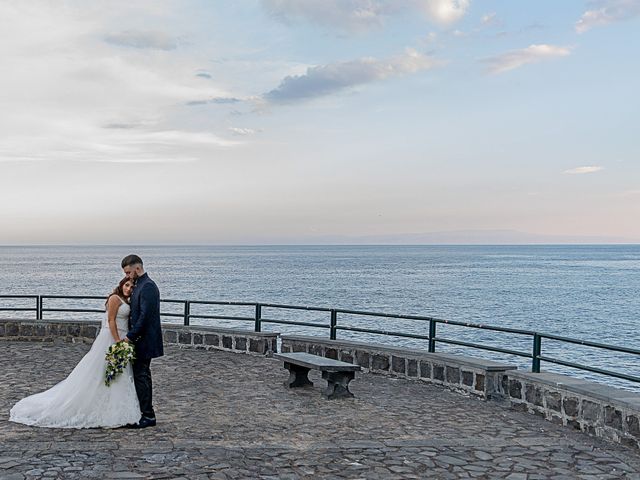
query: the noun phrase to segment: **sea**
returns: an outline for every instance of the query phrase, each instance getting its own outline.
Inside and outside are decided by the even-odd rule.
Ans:
[[[331,308],[429,317],[472,324],[506,327],[631,348],[640,349],[640,245],[516,245],[512,246],[424,245],[370,245],[326,246],[0,246],[0,295],[46,295],[107,296],[123,275],[119,263],[126,254],[135,253],[143,257],[146,272],[157,282],[163,299],[253,302]],[[542,355],[574,363],[640,376],[640,355],[621,353],[543,338]],[[438,323],[437,337],[519,351],[530,355],[533,337]],[[263,330],[328,337],[329,313],[264,307],[262,314],[265,319],[301,321],[321,325],[316,327],[264,323]],[[422,335],[428,335],[428,322],[339,313],[337,325]],[[241,320],[192,319],[191,323],[251,329],[254,307],[192,305],[191,314],[245,317]],[[532,359],[440,342],[436,343],[436,351],[505,361],[530,370]],[[427,340],[388,335],[339,330],[337,337],[427,350]],[[542,361],[542,369],[590,379],[623,389],[640,391],[640,384]],[[69,300],[45,299],[44,308],[69,308],[102,309],[103,300]],[[66,318],[99,319],[103,314],[45,312],[45,318]],[[34,300],[0,298],[0,308],[34,306]],[[0,312],[0,317],[34,317],[34,312]],[[163,312],[181,313],[183,306],[163,303]],[[164,317],[167,322],[181,321],[176,317]]]

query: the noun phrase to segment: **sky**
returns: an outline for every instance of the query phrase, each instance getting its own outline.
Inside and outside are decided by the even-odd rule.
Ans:
[[[0,244],[225,244],[430,243],[640,243],[640,94],[640,0],[206,0],[0,0]]]

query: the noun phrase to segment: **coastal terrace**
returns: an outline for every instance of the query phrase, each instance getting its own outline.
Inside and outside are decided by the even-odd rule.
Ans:
[[[87,341],[18,341],[5,336],[0,345],[0,411],[0,479],[59,478],[110,478],[271,479],[354,478],[378,479],[467,478],[550,479],[571,478],[598,479],[640,478],[640,456],[637,449],[598,438],[511,408],[507,404],[451,391],[444,386],[374,373],[358,374],[350,387],[356,398],[331,401],[323,399],[318,390],[323,383],[316,371],[310,375],[316,386],[308,389],[287,389],[282,385],[287,376],[281,362],[267,356],[216,349],[167,347],[167,355],[153,362],[155,404],[159,422],[157,427],[141,431],[122,429],[61,430],[33,428],[8,422],[8,411],[19,398],[48,388],[64,378],[90,347]]]

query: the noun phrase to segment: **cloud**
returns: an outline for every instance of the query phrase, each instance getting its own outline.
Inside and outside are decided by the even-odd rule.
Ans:
[[[187,102],[186,105],[191,106],[210,104],[232,104],[241,102],[242,100],[238,98],[232,97],[214,97],[214,98],[203,100],[195,100]]]
[[[247,136],[252,135],[256,133],[256,130],[249,128],[229,127],[229,131],[231,131],[233,135],[240,136]]]
[[[368,57],[356,60],[311,67],[304,74],[285,77],[277,88],[263,95],[264,100],[273,103],[289,103],[328,95],[342,90],[392,77],[415,73],[419,71],[430,69],[439,64],[439,62],[412,49],[408,49],[403,54],[383,60]]]
[[[616,22],[625,20],[640,15],[640,2],[637,0],[599,0],[601,1],[591,2],[592,6],[597,7],[586,11],[576,23],[575,28],[578,33],[583,33],[594,27],[606,25]]]
[[[480,23],[482,27],[499,27],[503,25],[503,23],[497,16],[497,12],[492,12],[486,14],[481,17]]]
[[[104,125],[103,128],[110,129],[131,129],[138,128],[139,125],[134,123],[110,123]]]
[[[204,59],[187,53],[173,52],[169,55],[157,55],[152,51],[135,48],[122,49],[106,41],[100,32],[109,31],[138,6],[118,2],[118,8],[99,2],[92,9],[58,8],[53,3],[7,2],[0,5],[0,53],[4,74],[0,76],[0,89],[3,107],[0,111],[0,161],[156,162],[172,162],[211,159],[221,149],[239,144],[217,136],[210,127],[186,117],[184,103],[194,98],[223,99],[234,98],[212,81],[204,82],[193,74],[200,71]],[[155,47],[169,46],[159,37],[155,38]]]
[[[562,173],[567,174],[583,174],[594,173],[603,170],[603,167],[599,166],[582,166],[566,170]]]
[[[351,31],[365,30],[381,25],[384,17],[389,13],[384,1],[375,0],[371,1],[367,0],[263,0],[262,4],[267,11],[280,20],[287,22],[293,22],[301,19],[309,22]]]
[[[57,161],[127,163],[150,163],[154,162],[171,163],[193,161],[202,158],[203,150],[209,152],[236,145],[236,142],[225,140],[209,132],[201,132],[178,130],[146,130],[142,131],[116,128],[105,131],[92,126],[69,123],[65,128],[61,128],[57,135],[26,136],[21,139],[15,137],[0,146],[0,161],[48,161],[53,159]]]
[[[110,44],[141,49],[173,50],[177,48],[178,44],[177,40],[164,32],[156,31],[121,31],[123,32],[112,33],[105,36],[105,41]]]
[[[105,130],[89,125],[70,122],[59,127],[56,135],[31,136],[29,144],[16,138],[0,146],[0,160],[11,161],[19,160],[36,161],[47,161],[53,159],[60,161],[76,161],[111,162],[118,163],[181,162],[198,160],[214,151],[237,145],[237,142],[224,139],[210,132],[198,131],[154,129],[132,130],[126,128]]]
[[[571,47],[563,47],[545,44],[533,44],[526,48],[512,51],[483,60],[488,66],[488,72],[495,74],[502,73],[510,70],[515,69],[527,64],[540,62],[541,61],[570,55],[571,51]]]
[[[199,72],[195,74],[197,75],[195,76],[208,79],[210,79],[213,77],[207,72]]]
[[[405,12],[422,12],[428,20],[439,25],[447,26],[463,17],[469,6],[471,0],[406,0],[402,1],[394,0],[262,0],[263,7],[275,17],[287,23],[303,20],[323,26],[352,32],[363,31],[382,26],[388,17]]]
[[[415,0],[413,3],[419,8],[423,10],[432,21],[438,24],[445,26],[449,25],[459,20],[465,15],[470,4],[470,0]]]

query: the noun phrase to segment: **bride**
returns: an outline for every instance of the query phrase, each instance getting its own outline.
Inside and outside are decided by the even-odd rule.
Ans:
[[[137,423],[140,416],[140,408],[134,384],[131,364],[127,365],[125,370],[108,386],[105,385],[106,351],[111,344],[121,340],[127,333],[130,308],[128,303],[133,287],[132,280],[124,277],[108,298],[106,304],[106,314],[99,332],[90,350],[80,361],[67,378],[48,390],[22,399],[10,410],[10,421],[28,425],[44,427],[67,428],[117,427]]]

